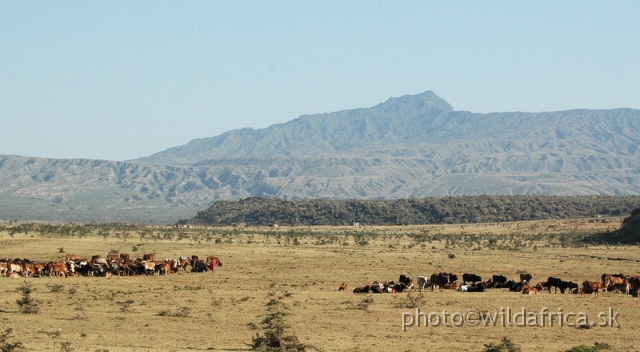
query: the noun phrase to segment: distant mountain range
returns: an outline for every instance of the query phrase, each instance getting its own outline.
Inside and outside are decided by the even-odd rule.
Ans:
[[[0,219],[19,220],[172,223],[179,219],[191,217],[217,200],[235,200],[253,196],[289,199],[389,199],[435,197],[450,195],[639,195],[640,189],[640,109],[583,110],[535,113],[513,112],[482,114],[455,110],[445,101],[429,91],[421,94],[390,99],[373,107],[303,116],[288,122],[257,130],[249,128],[230,131],[215,137],[199,139],[140,159],[120,162],[82,159],[53,159],[0,155]]]

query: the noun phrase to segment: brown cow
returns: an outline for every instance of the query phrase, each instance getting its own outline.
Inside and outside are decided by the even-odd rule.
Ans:
[[[447,289],[457,290],[459,288],[459,284],[457,283],[448,283],[444,285],[444,288]]]
[[[618,276],[609,275],[605,275],[603,281],[604,287],[608,287],[617,284],[623,284],[626,282],[628,282],[626,278]]]
[[[36,271],[35,266],[34,264],[30,264],[26,263],[25,265],[24,263],[24,270],[23,270],[25,278],[26,277],[31,277],[35,276]]]
[[[187,266],[190,264],[190,259],[187,257],[182,256],[178,258],[178,264],[180,268],[184,271],[186,271]]]
[[[42,276],[45,268],[45,264],[43,263],[38,263],[34,264],[34,266],[35,271],[34,274],[38,276],[38,277]]]
[[[346,283],[343,283],[339,286],[338,291],[347,291],[348,287]]]
[[[163,274],[166,276],[170,274],[171,272],[171,268],[170,263],[162,261],[163,262],[155,262],[154,271],[154,275],[159,275]]]
[[[534,287],[526,287],[528,288],[524,288],[522,291],[523,294],[536,294],[540,291]]]
[[[67,278],[66,266],[65,262],[50,262],[46,264],[46,268],[51,278],[54,273],[57,275],[61,275]]]
[[[113,263],[111,262],[119,263],[120,261],[120,256],[117,254],[107,254],[107,256],[106,258],[108,263]]]
[[[621,291],[628,295],[629,295],[631,290],[631,286],[629,281],[625,279],[622,283],[616,283],[611,285],[616,293]]]
[[[433,292],[435,286],[438,286],[440,291],[444,290],[446,284],[449,284],[450,275],[446,273],[435,273],[430,276],[431,287],[431,291]]]
[[[147,253],[149,254],[144,254],[142,260],[145,261],[156,261],[156,253]]]
[[[596,296],[597,297],[598,297],[598,293],[605,290],[605,289],[604,285],[600,282],[590,281],[585,280],[582,284],[584,294],[590,294],[594,292],[595,292]]]
[[[78,258],[76,254],[68,253],[65,256],[65,261],[76,260],[78,260]]]
[[[6,262],[0,262],[0,275],[2,275],[7,276],[9,273],[9,264]]]

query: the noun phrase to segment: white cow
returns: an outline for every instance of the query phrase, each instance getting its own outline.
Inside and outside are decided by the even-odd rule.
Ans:
[[[431,286],[431,284],[427,278],[423,276],[418,276],[417,281],[418,288],[421,293],[425,287],[426,288],[427,288]]]

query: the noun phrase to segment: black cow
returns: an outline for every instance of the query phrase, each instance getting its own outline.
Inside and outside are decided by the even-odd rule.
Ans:
[[[478,283],[480,284],[474,284],[468,287],[467,292],[485,292],[486,290],[486,285],[482,283]]]
[[[576,289],[578,288],[578,284],[570,281],[569,282],[563,281],[561,281],[559,287],[563,295],[568,288],[570,294]]]
[[[530,282],[532,279],[532,274],[524,272],[525,273],[520,273],[520,280],[521,282],[530,283]]]
[[[469,282],[474,283],[480,281],[482,281],[482,278],[479,276],[474,274],[466,273],[464,274],[463,275],[463,283],[467,284],[465,283]]]
[[[493,283],[502,284],[497,286],[499,287],[504,284],[507,283],[508,279],[508,278],[502,275],[493,275],[492,278]]]
[[[206,264],[206,263],[201,260],[195,260],[192,264],[192,272],[208,272],[208,268]]]
[[[551,293],[551,289],[553,286],[554,290],[554,293],[556,293],[558,288],[561,288],[562,282],[561,278],[549,277],[547,281],[549,293]],[[561,293],[563,290],[561,289]]]

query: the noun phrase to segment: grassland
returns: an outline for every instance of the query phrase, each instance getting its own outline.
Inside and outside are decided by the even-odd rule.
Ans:
[[[601,273],[640,274],[640,248],[636,246],[586,246],[574,241],[585,234],[617,229],[621,218],[609,223],[590,223],[578,220],[480,224],[389,227],[205,228],[134,227],[130,229],[94,227],[71,231],[63,226],[53,226],[44,231],[37,225],[26,231],[15,231],[15,225],[5,225],[0,233],[0,257],[25,258],[39,261],[58,260],[67,252],[87,256],[112,252],[130,253],[132,257],[154,252],[160,257],[218,255],[224,264],[214,273],[181,272],[164,277],[140,277],[0,278],[0,321],[2,330],[13,328],[12,341],[19,341],[30,351],[70,350],[83,351],[249,351],[252,337],[262,333],[260,322],[275,302],[284,310],[289,329],[301,342],[329,351],[418,351],[437,350],[482,351],[486,343],[497,342],[505,335],[525,351],[564,351],[576,345],[606,342],[616,351],[638,350],[640,317],[637,298],[614,293],[603,294],[599,297],[542,293],[530,296],[493,288],[484,293],[464,293],[454,291],[368,295],[353,295],[351,288],[384,280],[397,280],[401,273],[413,278],[437,272],[472,273],[487,277],[498,273],[515,279],[522,270],[532,273],[534,283],[553,275],[568,281],[599,280]],[[585,328],[571,327],[462,326],[410,327],[401,331],[402,312],[416,312],[409,297],[418,302],[421,312],[463,312],[468,309],[490,312],[503,310],[539,312],[544,306],[553,312],[583,312],[595,318],[598,312],[612,310],[618,313],[619,326]],[[25,284],[31,285],[39,313],[23,314],[16,303]],[[346,292],[336,291],[341,282],[346,282],[350,289]]]

